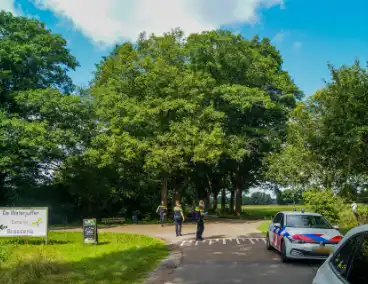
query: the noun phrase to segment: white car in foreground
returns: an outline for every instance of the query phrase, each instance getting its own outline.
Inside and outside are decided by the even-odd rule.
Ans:
[[[327,220],[322,216],[320,214],[303,212],[290,212],[280,212],[275,216],[268,229],[266,241],[267,249],[271,250],[273,248],[279,251],[281,254],[282,261],[286,262],[290,259],[325,259],[329,256],[336,246],[341,241],[342,236],[338,230],[338,227],[331,226]]]
[[[319,269],[313,282],[313,284],[340,284],[344,283],[357,284],[364,284],[368,283],[368,225],[362,225],[349,231],[340,243],[333,254],[329,257]]]

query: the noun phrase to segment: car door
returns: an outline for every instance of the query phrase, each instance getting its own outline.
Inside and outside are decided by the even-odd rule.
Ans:
[[[351,265],[353,262],[355,254],[361,243],[362,234],[358,234],[349,238],[334,254],[323,266],[323,269],[319,273],[315,283],[321,284],[349,283],[354,284],[358,283],[348,282],[348,277]],[[360,272],[357,268],[356,272]],[[360,282],[361,283],[365,282]]]
[[[282,235],[280,234],[284,226],[285,220],[285,214],[281,213],[279,218],[280,218],[278,223],[280,223],[280,226],[275,228],[276,229],[274,234],[276,235],[275,240],[275,247],[279,250],[281,249],[281,245]]]
[[[282,215],[284,214],[280,213],[277,213],[273,220],[269,226],[269,230],[268,231],[270,244],[275,247],[276,247],[276,241],[277,235],[276,231],[278,228],[274,224],[281,223]]]

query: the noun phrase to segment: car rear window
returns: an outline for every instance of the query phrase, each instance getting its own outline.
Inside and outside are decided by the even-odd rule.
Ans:
[[[286,226],[288,227],[301,228],[309,228],[328,229],[332,229],[332,227],[325,218],[321,216],[307,215],[287,215],[286,222]]]

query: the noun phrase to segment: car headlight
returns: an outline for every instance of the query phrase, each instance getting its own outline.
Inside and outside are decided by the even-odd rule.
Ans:
[[[287,236],[287,238],[290,242],[298,244],[304,244],[305,242],[304,240],[296,238],[292,238],[291,236]]]

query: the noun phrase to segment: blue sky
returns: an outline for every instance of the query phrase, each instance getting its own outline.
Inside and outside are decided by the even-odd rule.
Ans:
[[[0,9],[10,10],[17,14],[36,17],[45,22],[48,28],[62,35],[67,41],[72,54],[77,58],[81,66],[74,72],[69,73],[77,85],[86,85],[93,76],[92,72],[103,55],[107,55],[114,45],[125,40],[133,40],[140,31],[145,30],[159,33],[180,25],[187,33],[210,28],[227,28],[241,33],[246,37],[251,37],[257,34],[271,38],[284,57],[284,67],[291,75],[297,84],[307,95],[311,95],[319,88],[323,87],[323,79],[329,79],[328,62],[338,66],[345,64],[352,64],[356,57],[364,64],[368,59],[368,31],[366,27],[365,12],[368,8],[368,0],[355,0],[350,2],[338,0],[198,0],[133,0],[46,0],[0,0]]]

